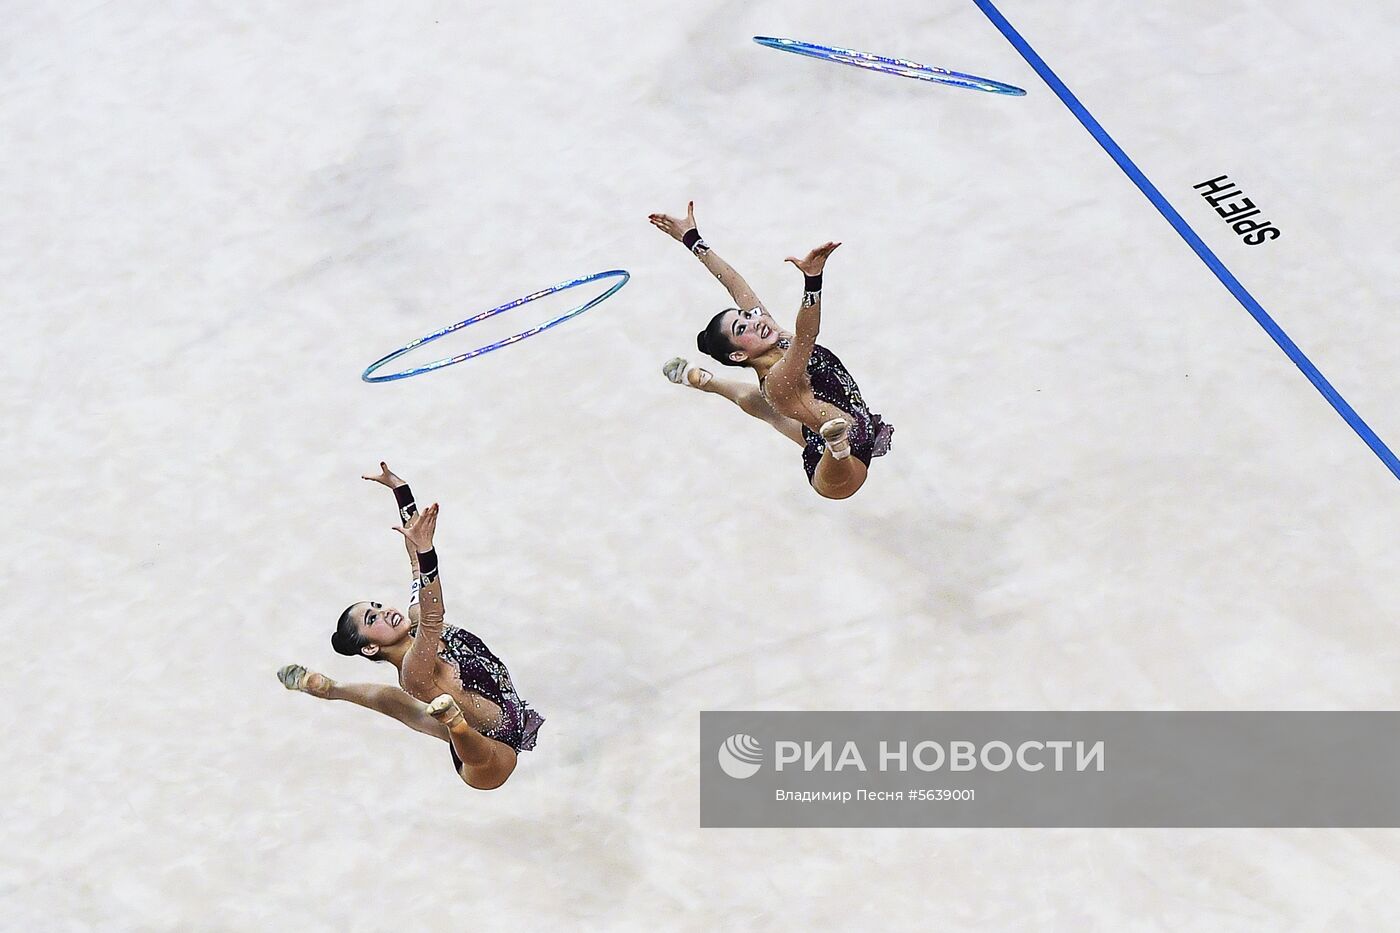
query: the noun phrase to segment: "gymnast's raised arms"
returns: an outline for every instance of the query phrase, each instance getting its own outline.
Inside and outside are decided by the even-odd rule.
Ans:
[[[682,218],[661,214],[650,214],[649,222],[688,248],[720,282],[730,294],[731,298],[742,312],[758,308],[766,309],[746,281],[724,260],[715,253],[699,234],[694,215],[694,205],[692,201],[688,203],[686,216]]]

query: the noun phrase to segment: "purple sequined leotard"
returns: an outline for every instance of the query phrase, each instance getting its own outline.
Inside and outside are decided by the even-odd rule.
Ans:
[[[537,731],[545,720],[518,696],[506,667],[476,635],[459,628],[445,624],[438,656],[456,668],[464,688],[489,700],[502,710],[499,722],[490,729],[482,730],[483,735],[506,744],[517,751],[532,750],[535,745]],[[461,761],[452,749],[454,764],[460,770]]]
[[[814,396],[819,400],[837,407],[851,416],[848,439],[852,452],[860,461],[869,466],[871,459],[888,453],[892,440],[893,426],[884,422],[881,416],[870,411],[854,379],[834,353],[820,345],[814,345],[806,367]],[[810,483],[826,446],[819,433],[804,425],[802,431],[806,442],[803,453],[803,464]]]

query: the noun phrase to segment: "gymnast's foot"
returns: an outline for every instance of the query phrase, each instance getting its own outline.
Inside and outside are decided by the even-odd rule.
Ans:
[[[701,388],[711,380],[712,374],[702,368],[690,366],[687,360],[677,357],[668,361],[663,367],[663,374],[672,382],[678,384],[685,383],[696,388]]]
[[[468,728],[461,710],[454,698],[447,694],[442,694],[429,703],[426,709],[427,713],[450,730],[454,732]]]
[[[297,664],[291,664],[283,667],[277,673],[278,678],[288,690],[301,691],[320,698],[326,698],[333,684],[331,679],[322,674],[308,670],[304,666]]]
[[[826,448],[833,458],[838,460],[848,458],[851,453],[848,438],[849,423],[843,418],[835,418],[821,425],[819,432],[826,444]]]

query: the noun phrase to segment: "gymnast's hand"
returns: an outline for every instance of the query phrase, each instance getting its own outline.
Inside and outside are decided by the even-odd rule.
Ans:
[[[814,276],[821,274],[828,258],[833,251],[842,244],[838,242],[829,242],[813,250],[801,261],[791,256],[785,260],[793,264],[806,275]]]
[[[372,475],[368,474],[362,475],[362,479],[379,483],[391,489],[404,485],[406,484],[402,479],[390,471],[385,462],[381,461],[379,465],[381,471],[379,475]]]
[[[684,233],[697,227],[694,214],[693,201],[688,203],[687,214],[685,218],[680,218],[667,215],[654,213],[649,216],[649,221],[655,226],[676,240],[683,242]]]
[[[435,503],[411,517],[405,525],[394,529],[404,536],[413,546],[419,554],[433,549],[433,540],[439,508],[439,504]]]

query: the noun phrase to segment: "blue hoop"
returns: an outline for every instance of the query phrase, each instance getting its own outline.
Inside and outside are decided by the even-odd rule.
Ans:
[[[1013,96],[1025,96],[1026,90],[1005,83],[902,59],[891,58],[839,47],[830,47],[791,39],[755,36],[753,41],[766,47],[894,75],[970,89]]]
[[[525,339],[574,318],[610,297],[629,281],[631,275],[623,270],[609,270],[562,282],[478,314],[411,342],[405,346],[377,360],[364,370],[361,377],[363,381],[372,383],[392,381],[422,374],[462,362]],[[598,280],[620,276],[618,282],[596,297],[556,318],[506,338],[455,356],[445,358],[414,368],[391,374],[378,376],[372,375],[377,369],[423,345],[471,325],[549,295]]]

